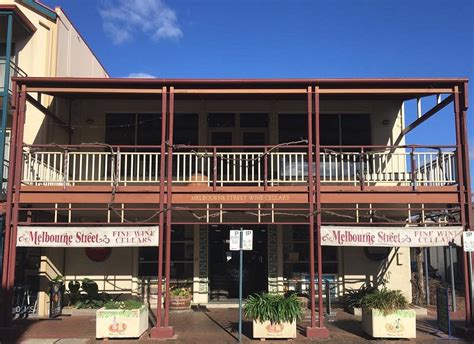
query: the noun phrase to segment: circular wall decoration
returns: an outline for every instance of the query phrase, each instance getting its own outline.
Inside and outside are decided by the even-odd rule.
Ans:
[[[389,247],[364,247],[364,252],[367,258],[374,261],[381,261],[388,258],[391,248]]]
[[[111,252],[111,248],[85,248],[85,252],[88,258],[93,261],[96,262],[102,262],[104,261],[110,256]]]

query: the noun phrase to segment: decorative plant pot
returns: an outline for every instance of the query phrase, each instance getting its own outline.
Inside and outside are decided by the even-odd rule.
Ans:
[[[120,309],[109,309],[101,308],[96,311],[96,338],[139,338],[148,328],[148,305],[144,305],[139,309],[126,310]]]
[[[375,309],[369,310],[362,308],[362,326],[364,331],[375,338],[416,338],[416,312],[414,309],[398,310],[388,314],[384,315],[382,311]]]
[[[191,304],[192,296],[190,295],[188,296],[170,296],[170,310],[186,310],[190,308]]]
[[[254,320],[253,323],[253,338],[296,338],[296,322],[284,322],[276,324],[271,324],[270,321],[266,321],[262,322]]]

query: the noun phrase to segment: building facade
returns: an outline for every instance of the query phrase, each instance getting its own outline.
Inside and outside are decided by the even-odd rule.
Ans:
[[[101,78],[109,76],[97,58],[61,8],[52,9],[36,1],[30,0],[19,1],[9,0],[1,0],[0,5],[0,79],[2,110],[0,130],[0,161],[5,160],[4,168],[0,172],[0,178],[2,182],[2,202],[6,201],[7,179],[9,164],[10,137],[11,131],[13,109],[11,105],[14,92],[11,78],[31,76],[38,77],[92,77]],[[35,102],[27,101],[25,106],[28,114],[25,120],[24,135],[25,143],[42,142],[48,139],[48,129],[51,119],[44,113],[56,114],[56,104],[53,97],[36,93],[28,96],[34,98]],[[2,208],[1,224],[2,228],[5,212]],[[45,312],[42,306],[45,302],[39,302],[40,312]],[[0,247],[3,247],[3,230],[0,239]],[[3,248],[0,257],[1,263],[3,254]],[[45,299],[42,292],[40,299]],[[55,141],[50,136],[49,140]]]
[[[162,338],[173,334],[169,318],[169,289],[176,285],[192,288],[194,304],[228,303],[237,297],[237,252],[229,250],[229,229],[253,229],[253,250],[244,254],[244,296],[260,291],[279,292],[295,291],[309,296],[312,322],[306,335],[327,337],[322,311],[326,285],[334,299],[359,286],[384,284],[391,289],[400,289],[411,300],[410,247],[443,246],[459,240],[462,231],[472,227],[466,120],[467,100],[467,79],[280,79],[200,80],[57,78],[14,77],[14,89],[11,160],[6,209],[7,237],[3,281],[4,290],[10,290],[16,280],[39,277],[38,290],[45,293],[47,281],[61,274],[66,282],[91,277],[102,291],[122,297],[139,296],[157,308],[157,322],[150,334]],[[406,134],[447,106],[452,109],[452,124],[457,135],[454,144],[426,146],[405,143]],[[30,141],[23,120],[28,114],[29,93],[52,97],[56,112],[44,111],[50,122],[46,134]],[[42,262],[37,269],[14,269],[20,253],[27,261],[36,254]],[[406,104],[415,101],[418,117],[411,124],[405,121]],[[111,233],[113,245],[97,243],[96,231]],[[466,292],[466,317],[470,320],[470,296]],[[157,243],[150,233],[158,230]],[[423,112],[422,101],[430,106]],[[72,244],[76,237],[83,245]],[[43,310],[48,310],[45,296]]]

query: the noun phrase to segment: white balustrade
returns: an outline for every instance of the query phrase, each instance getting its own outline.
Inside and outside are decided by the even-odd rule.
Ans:
[[[419,151],[412,152],[399,149],[394,152],[384,151],[346,152],[323,150],[320,154],[320,179],[323,185],[359,185],[362,181],[367,185],[394,185],[403,186],[412,185],[414,177],[418,186],[438,186],[456,184],[455,152]],[[180,185],[204,184],[210,186],[215,182],[217,186],[238,185],[261,186],[267,181],[269,186],[306,184],[309,174],[307,152],[273,151],[267,154],[262,151],[242,152],[244,151],[228,152],[217,151],[214,156],[213,151],[173,152],[173,182]],[[159,183],[160,169],[160,152],[134,152],[80,151],[63,152],[47,151],[24,151],[23,183],[31,185],[70,185],[93,184],[111,184],[115,181],[121,185]],[[313,175],[316,175],[316,163],[313,161]],[[410,170],[414,167],[414,173]]]

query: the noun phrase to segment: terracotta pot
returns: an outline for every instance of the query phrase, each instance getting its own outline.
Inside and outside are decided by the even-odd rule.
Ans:
[[[190,295],[188,296],[170,296],[170,310],[186,310],[190,308],[191,304],[192,296]]]

